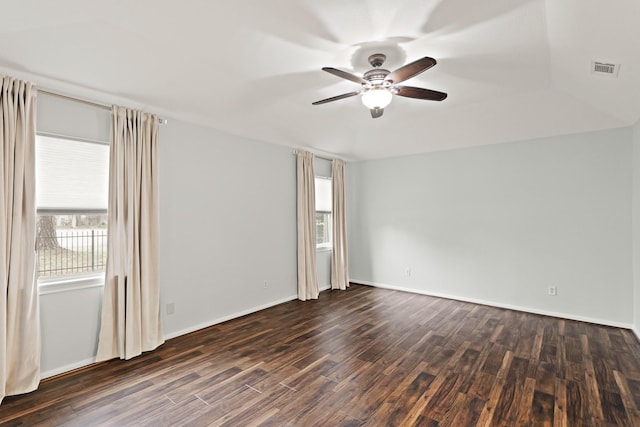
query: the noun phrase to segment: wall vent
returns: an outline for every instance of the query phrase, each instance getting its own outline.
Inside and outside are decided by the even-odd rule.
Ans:
[[[596,61],[592,61],[591,66],[591,73],[594,74],[608,76],[613,77],[617,77],[619,72],[620,64],[615,64]]]

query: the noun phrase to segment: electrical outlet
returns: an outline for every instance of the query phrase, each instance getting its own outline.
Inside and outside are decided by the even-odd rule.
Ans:
[[[166,313],[167,315],[171,315],[175,313],[175,303],[169,303],[167,304],[166,305]]]
[[[407,277],[411,277],[412,272],[411,269],[412,268],[405,268],[405,276]]]
[[[549,286],[548,289],[548,295],[553,296],[557,296],[557,290],[556,286]]]
[[[268,288],[268,281],[266,280],[264,280],[263,288],[264,286],[264,288]]]

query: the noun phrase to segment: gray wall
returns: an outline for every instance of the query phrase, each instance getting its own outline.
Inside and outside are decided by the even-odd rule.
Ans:
[[[161,131],[160,150],[160,220],[161,234],[160,269],[163,308],[168,303],[175,303],[175,314],[169,315],[163,310],[165,335],[175,336],[215,322],[295,297],[297,288],[296,249],[295,159],[289,148],[238,138],[209,129],[171,120]]]
[[[355,281],[539,312],[626,326],[633,323],[632,284],[631,193],[632,173],[631,150],[631,130],[627,128],[375,161],[362,162],[349,165],[349,233],[350,278]],[[557,286],[557,297],[547,295],[548,286]]]
[[[93,286],[52,291],[40,288],[40,311],[42,338],[41,371],[45,377],[70,370],[93,362],[96,354],[103,286]],[[103,109],[42,94],[38,94],[37,131],[101,141],[110,141],[110,111]]]
[[[351,279],[393,286],[419,292],[439,294],[625,325],[640,325],[640,273],[632,283],[632,243],[635,248],[633,262],[636,273],[640,272],[640,195],[640,122],[633,128],[352,164],[347,167],[347,184]],[[296,297],[295,160],[290,149],[236,137],[205,128],[172,120],[160,129],[161,203],[160,262],[163,325],[168,338],[286,300]],[[47,376],[93,362],[97,343],[102,287],[91,287],[41,294],[41,319],[43,336],[42,371]],[[41,95],[39,99],[38,129],[93,139],[109,138],[109,111]],[[319,286],[329,286],[330,251],[318,252]],[[558,297],[546,296],[547,285],[558,285]],[[166,304],[174,303],[175,314],[166,315]],[[316,170],[320,175],[327,164],[316,161]],[[633,243],[632,237],[632,181],[633,186]]]
[[[633,207],[632,212],[633,234],[633,261],[634,283],[634,295],[633,299],[634,309],[634,318],[633,325],[636,335],[640,338],[640,119],[632,129],[633,145],[633,154],[632,158],[633,166],[633,174],[632,199]]]

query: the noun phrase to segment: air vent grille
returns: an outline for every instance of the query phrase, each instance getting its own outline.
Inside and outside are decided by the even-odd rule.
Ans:
[[[615,64],[596,61],[592,61],[591,73],[595,74],[602,75],[613,77],[617,77],[618,75],[620,64]]]

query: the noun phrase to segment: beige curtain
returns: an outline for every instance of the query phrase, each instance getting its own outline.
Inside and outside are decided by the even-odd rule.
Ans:
[[[36,89],[32,84],[7,77],[0,77],[0,274],[1,287],[0,294],[0,403],[5,396],[26,393],[34,390],[38,387],[40,371],[40,329],[37,282],[35,276],[35,231],[36,217],[35,194],[35,137]]]
[[[302,300],[317,299],[319,295],[319,288],[317,279],[316,258],[315,227],[315,179],[313,165],[314,157],[312,153],[302,151],[297,153],[297,214],[298,254],[298,299]]]
[[[332,162],[332,191],[333,197],[332,202],[333,224],[332,232],[333,242],[333,246],[331,268],[331,281],[332,289],[346,290],[349,286],[348,275],[347,241],[346,222],[346,205],[345,190],[344,167],[344,161],[335,159]]]
[[[158,196],[158,116],[113,105],[110,162],[108,221],[108,254],[102,310],[102,318],[97,357],[98,361],[114,358],[128,359],[154,349],[164,342],[160,318],[160,293],[158,275],[158,235],[159,229]]]

